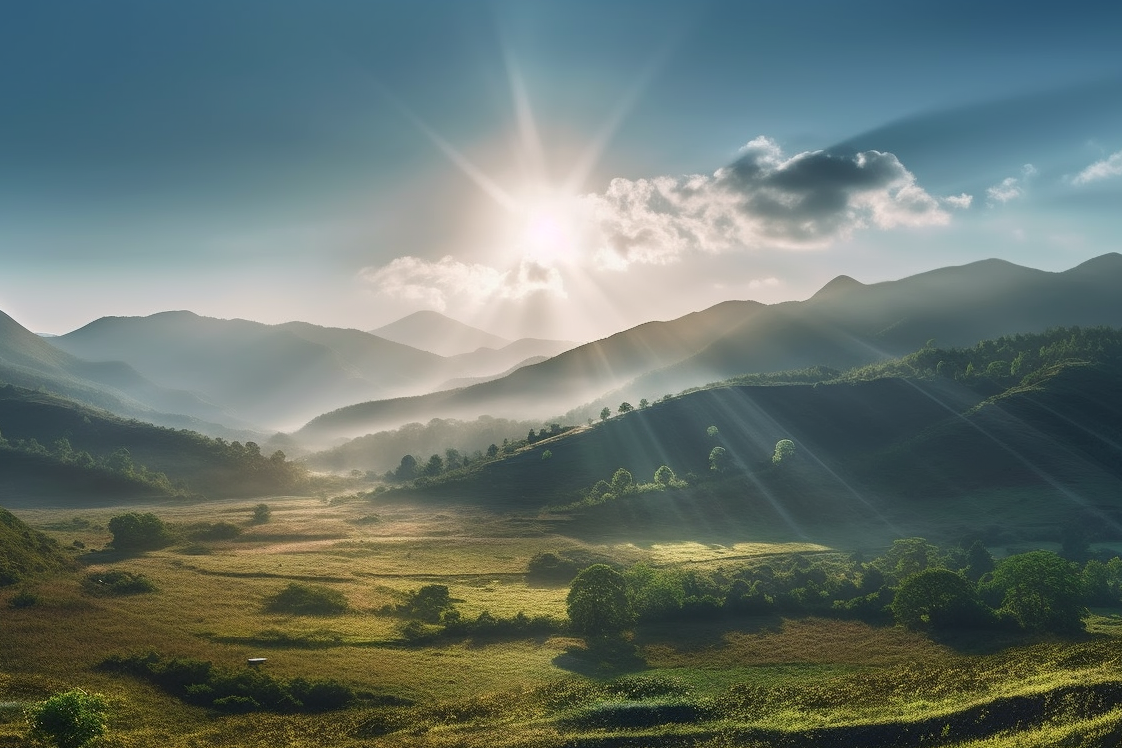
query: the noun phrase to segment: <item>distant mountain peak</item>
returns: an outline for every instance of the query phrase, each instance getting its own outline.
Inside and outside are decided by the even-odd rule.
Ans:
[[[450,356],[474,352],[481,348],[499,349],[509,345],[512,341],[460,322],[436,311],[422,310],[368,332],[373,335],[443,356]]]
[[[830,281],[814,294],[812,298],[817,299],[831,297],[850,291],[857,288],[862,288],[866,285],[846,275],[839,275]]]
[[[1092,258],[1066,271],[1064,273],[1075,275],[1106,273],[1116,274],[1122,271],[1122,254],[1115,252],[1111,252]]]

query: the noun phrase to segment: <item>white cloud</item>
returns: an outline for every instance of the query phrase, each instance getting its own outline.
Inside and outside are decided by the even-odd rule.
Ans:
[[[605,193],[585,196],[592,220],[601,237],[592,258],[600,268],[622,270],[632,263],[665,264],[676,262],[687,252],[721,253],[729,250],[768,248],[803,249],[824,247],[861,229],[946,225],[951,217],[936,198],[926,193],[893,154],[874,151],[842,156],[819,151],[801,153],[786,159],[776,142],[760,136],[743,146],[736,162],[709,175],[664,176],[647,179],[613,179]],[[971,196],[963,195],[942,200],[953,209],[969,207]]]
[[[1107,178],[1122,176],[1122,151],[1119,151],[1102,160],[1096,162],[1087,167],[1072,180],[1074,184],[1079,185]]]
[[[971,207],[973,200],[973,196],[965,193],[963,193],[957,196],[948,196],[941,198],[941,202],[955,209],[967,209]]]
[[[1021,177],[1007,177],[1001,183],[987,189],[988,204],[992,206],[996,203],[1006,203],[1012,200],[1021,198],[1025,195],[1026,182],[1038,173],[1036,168],[1031,164],[1025,164],[1022,168]]]
[[[359,274],[378,292],[394,298],[418,301],[439,311],[445,311],[450,299],[457,298],[480,303],[500,299],[521,299],[539,291],[562,297],[566,295],[561,277],[557,270],[529,261],[523,261],[516,270],[501,271],[486,265],[461,262],[448,255],[433,263],[411,255],[395,259],[385,266],[363,268]]]
[[[771,288],[779,286],[780,282],[778,278],[774,277],[769,277],[761,279],[754,279],[749,282],[748,286],[750,289]]]

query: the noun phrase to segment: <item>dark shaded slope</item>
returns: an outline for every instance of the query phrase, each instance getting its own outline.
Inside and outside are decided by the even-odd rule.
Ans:
[[[777,440],[794,439],[807,466],[821,465],[843,474],[857,456],[892,445],[942,421],[952,413],[970,408],[980,397],[948,380],[922,384],[901,379],[885,379],[851,384],[722,387],[691,393],[540,444],[533,449],[485,466],[461,484],[451,482],[432,491],[531,508],[563,500],[600,479],[609,479],[615,470],[623,466],[641,481],[650,481],[656,468],[666,463],[678,474],[709,474],[709,450],[718,445],[729,451],[733,464],[747,471],[767,470]],[[719,428],[716,439],[706,435],[709,425]],[[540,456],[546,448],[553,454],[547,461]]]
[[[208,438],[192,432],[159,427],[139,421],[122,419],[46,393],[7,386],[0,388],[0,435],[11,446],[33,440],[44,448],[40,455],[11,449],[3,455],[4,470],[0,472],[0,490],[6,497],[77,496],[104,494],[138,495],[162,492],[128,479],[127,468],[124,481],[105,475],[104,471],[83,469],[82,459],[60,465],[60,458],[84,451],[94,458],[105,459],[126,450],[127,462],[164,474],[192,491],[217,496],[257,495],[295,490],[301,483],[301,472],[285,460],[263,457],[252,447]]]
[[[542,363],[521,368],[504,378],[458,390],[421,397],[358,404],[316,418],[298,432],[299,436],[312,440],[358,435],[436,416],[447,418],[472,418],[482,415],[523,419],[535,416],[547,417],[616,387],[651,369],[661,367],[692,354],[739,325],[765,307],[755,302],[732,301],[668,322],[651,322],[560,354]]]

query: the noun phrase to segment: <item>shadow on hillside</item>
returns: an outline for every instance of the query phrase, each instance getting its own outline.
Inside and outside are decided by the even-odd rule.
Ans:
[[[568,647],[565,652],[553,658],[552,662],[556,667],[588,677],[613,677],[623,674],[645,670],[648,666],[635,643],[626,639],[604,637],[592,639],[586,643],[575,643]]]

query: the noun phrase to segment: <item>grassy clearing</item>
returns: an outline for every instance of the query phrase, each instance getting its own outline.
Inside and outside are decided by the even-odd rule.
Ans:
[[[641,628],[621,650],[604,653],[565,635],[492,642],[465,640],[411,647],[401,640],[402,619],[386,612],[423,584],[444,583],[464,616],[564,615],[566,587],[527,584],[523,572],[534,553],[580,551],[626,564],[640,562],[663,566],[766,562],[777,555],[837,552],[817,544],[663,542],[590,545],[544,531],[538,523],[469,511],[382,506],[359,500],[271,499],[272,521],[252,525],[253,502],[165,503],[128,510],[155,512],[174,528],[225,521],[244,528],[235,539],[187,542],[135,557],[103,551],[113,510],[21,510],[18,516],[67,545],[85,544],[77,573],[40,579],[29,586],[38,601],[25,608],[8,607],[18,589],[0,589],[5,645],[0,651],[0,746],[23,744],[22,704],[75,686],[105,694],[113,707],[112,746],[426,746],[697,745],[702,746],[801,745],[820,729],[918,724],[936,714],[952,722],[966,712],[1012,698],[1043,699],[1053,692],[1122,681],[1115,637],[1122,627],[1118,611],[1095,611],[1087,641],[1006,642],[973,640],[935,641],[910,632],[845,621],[770,617]],[[221,715],[183,703],[145,682],[96,670],[104,657],[148,650],[238,668],[250,657],[268,657],[267,671],[278,678],[335,679],[361,694],[355,707],[325,715]],[[1033,722],[977,740],[952,733],[932,743],[960,747],[1089,744],[1118,727],[1122,714],[1105,708],[1044,723]],[[266,601],[293,581],[335,591],[347,600],[347,610],[333,615],[290,615],[267,611]],[[132,595],[92,595],[82,579],[112,571],[142,575],[156,590]]]

